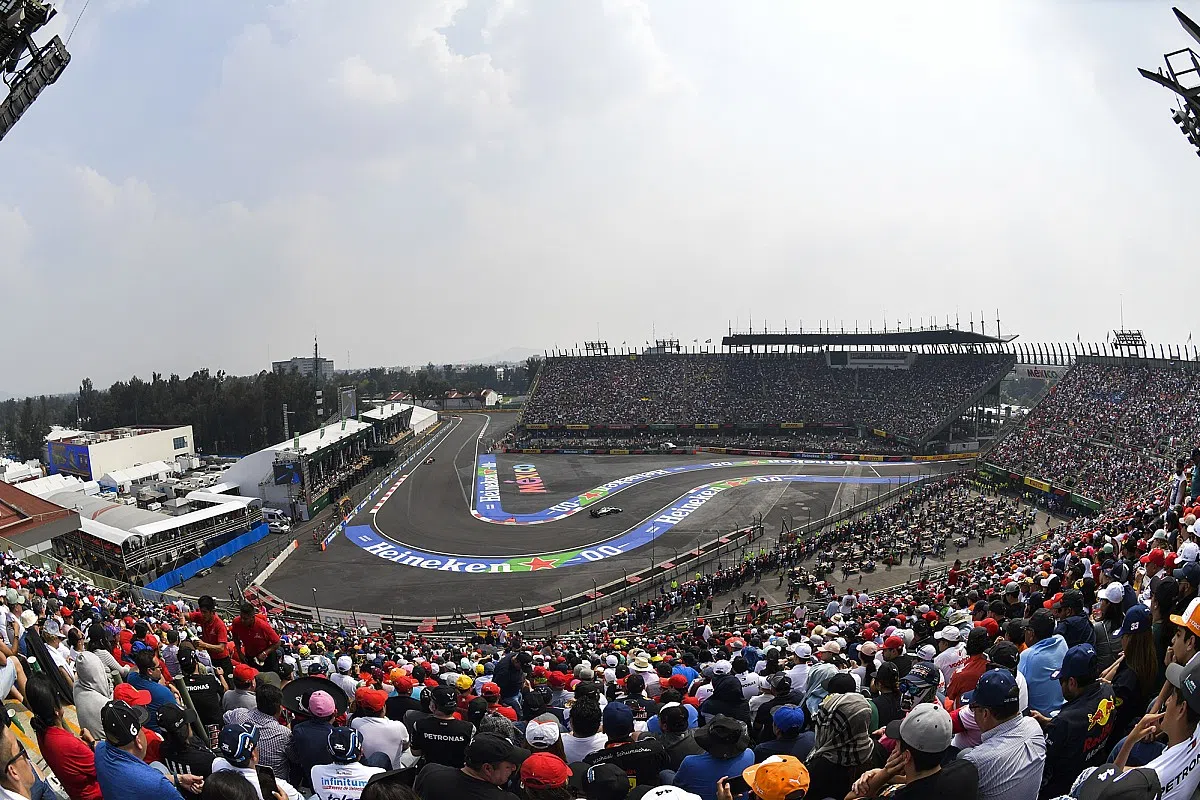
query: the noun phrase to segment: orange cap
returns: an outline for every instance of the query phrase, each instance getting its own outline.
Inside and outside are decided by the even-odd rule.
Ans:
[[[1194,598],[1190,602],[1182,616],[1174,614],[1170,616],[1171,621],[1177,625],[1185,627],[1191,631],[1195,636],[1200,636],[1200,598]]]
[[[776,755],[768,758],[761,763],[750,766],[743,771],[742,775],[756,797],[762,800],[785,800],[797,792],[807,793],[810,783],[809,772],[803,763],[792,755]]]

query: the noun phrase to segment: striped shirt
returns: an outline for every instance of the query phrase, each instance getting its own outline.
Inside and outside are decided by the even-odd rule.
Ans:
[[[284,780],[290,780],[288,762],[285,754],[290,742],[291,730],[282,725],[274,718],[262,713],[256,709],[236,708],[225,712],[223,719],[225,724],[241,724],[247,722],[254,724],[259,729],[259,738],[257,746],[260,764],[270,767],[278,777]]]
[[[976,767],[979,779],[978,797],[982,800],[1036,800],[1040,790],[1046,755],[1045,738],[1040,725],[1031,717],[1019,715],[982,734],[982,744],[961,753],[959,758],[972,762]]]

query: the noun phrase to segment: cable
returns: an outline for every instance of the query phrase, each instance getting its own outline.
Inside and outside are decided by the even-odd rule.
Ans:
[[[73,35],[90,3],[90,0],[85,0],[84,4],[79,14],[74,22],[64,44],[69,44]]]

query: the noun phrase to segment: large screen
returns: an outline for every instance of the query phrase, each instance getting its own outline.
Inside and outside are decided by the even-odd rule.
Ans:
[[[276,463],[273,465],[274,473],[274,485],[280,485],[301,484],[301,475],[300,464],[294,463]]]
[[[353,419],[357,417],[356,394],[356,387],[342,387],[339,391],[339,411],[341,419]]]

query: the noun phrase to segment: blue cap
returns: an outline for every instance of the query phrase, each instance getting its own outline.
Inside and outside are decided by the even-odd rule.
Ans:
[[[333,727],[328,737],[328,745],[335,761],[339,763],[347,763],[357,761],[362,753],[361,738],[357,730],[347,727]]]
[[[602,720],[604,731],[620,734],[632,732],[634,728],[634,714],[632,709],[626,704],[619,702],[609,702],[603,711]]]
[[[963,701],[967,703],[973,708],[999,709],[1018,706],[1020,697],[1018,685],[1012,673],[1005,668],[988,670],[980,678],[974,690],[963,695]]]
[[[253,750],[257,743],[259,736],[258,728],[250,723],[225,725],[221,730],[218,739],[218,747],[222,755],[234,766],[244,766],[251,756]]]
[[[1126,613],[1120,629],[1113,634],[1113,638],[1119,638],[1125,635],[1140,631],[1149,630],[1152,619],[1150,610],[1144,605],[1138,604],[1131,607]]]
[[[1200,585],[1200,565],[1193,562],[1187,562],[1181,567],[1174,570],[1172,574],[1176,579],[1186,580],[1194,587]]]
[[[1085,643],[1070,647],[1065,654],[1060,668],[1051,674],[1052,678],[1063,681],[1073,677],[1076,678],[1088,676],[1095,672],[1096,652],[1093,645]]]
[[[805,712],[801,706],[791,704],[778,706],[772,711],[772,719],[774,724],[781,732],[798,731],[804,727],[806,719]]]

